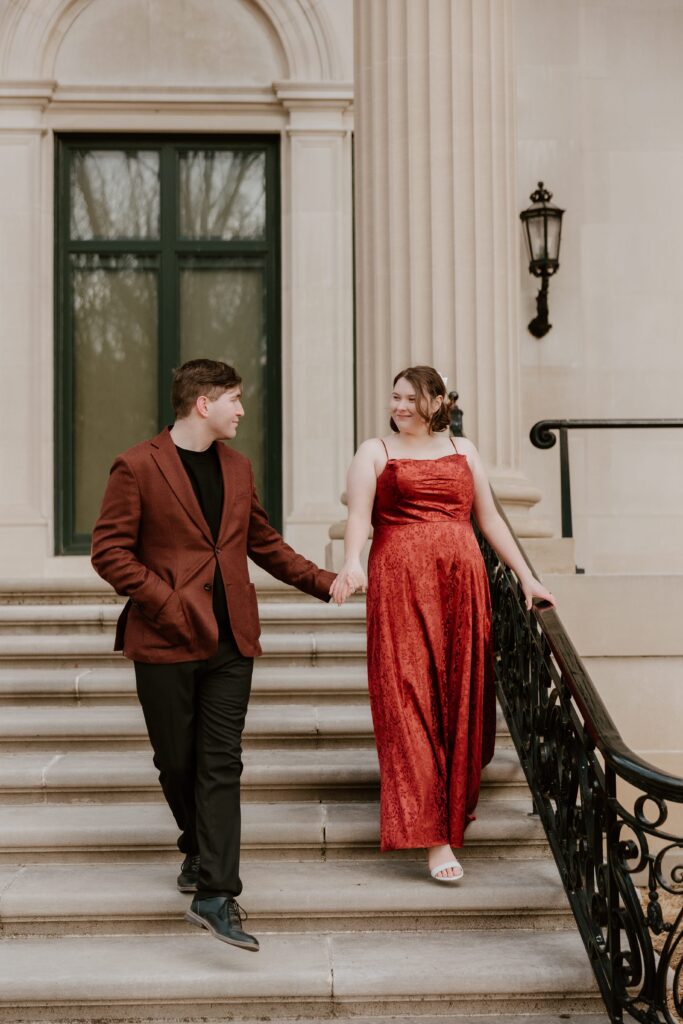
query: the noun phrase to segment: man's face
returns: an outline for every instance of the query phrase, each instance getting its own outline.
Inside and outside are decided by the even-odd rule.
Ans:
[[[216,399],[207,401],[207,422],[211,427],[217,439],[223,440],[235,438],[241,417],[245,414],[241,401],[242,391],[240,384],[225,391]]]

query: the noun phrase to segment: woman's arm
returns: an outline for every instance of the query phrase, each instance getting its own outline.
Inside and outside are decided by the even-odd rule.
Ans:
[[[360,446],[350,465],[347,477],[347,492],[348,516],[344,539],[345,551],[345,560],[344,565],[331,587],[330,592],[335,603],[340,604],[351,594],[359,589],[364,592],[367,587],[366,577],[360,561],[361,553],[369,535],[372,509],[376,491],[377,478],[376,463],[380,454],[378,450],[381,446],[377,439],[371,439]]]
[[[466,455],[474,478],[475,492],[473,509],[481,532],[504,563],[515,572],[524,593],[527,609],[531,608],[534,598],[545,600],[555,606],[556,602],[554,596],[534,577],[524,559],[508,527],[497,511],[492,495],[490,485],[479,454],[474,445],[466,439],[461,439],[458,443],[462,453]]]

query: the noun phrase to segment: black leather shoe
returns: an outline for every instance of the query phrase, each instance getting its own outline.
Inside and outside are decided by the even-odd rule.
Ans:
[[[188,855],[185,858],[181,866],[181,871],[177,878],[177,887],[180,892],[197,892],[200,864],[200,855]]]
[[[190,908],[185,915],[185,920],[191,923],[207,929],[219,940],[251,951],[259,951],[259,942],[255,937],[242,930],[242,922],[247,916],[235,899],[219,896],[208,898],[194,898]]]

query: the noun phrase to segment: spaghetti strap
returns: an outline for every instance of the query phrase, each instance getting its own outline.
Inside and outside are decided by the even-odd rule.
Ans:
[[[455,440],[454,440],[453,436],[450,436],[450,439],[456,454],[459,454],[458,450],[455,444]]]
[[[388,451],[388,450],[384,441],[382,438],[379,438],[380,442],[384,448],[385,452],[387,456],[387,460],[389,458]]]

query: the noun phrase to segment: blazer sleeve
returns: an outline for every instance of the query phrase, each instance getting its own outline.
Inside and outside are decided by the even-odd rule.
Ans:
[[[258,500],[254,486],[252,474],[252,489],[251,508],[247,543],[248,555],[258,565],[276,578],[324,601],[330,601],[329,589],[336,575],[321,568],[295,551],[270,524],[265,511]]]
[[[173,589],[155,573],[140,562],[136,554],[142,506],[137,479],[125,459],[119,456],[115,461],[111,469],[99,516],[93,531],[91,560],[96,572],[112,586],[118,594],[132,598],[134,603],[146,616],[155,617],[173,593]]]

